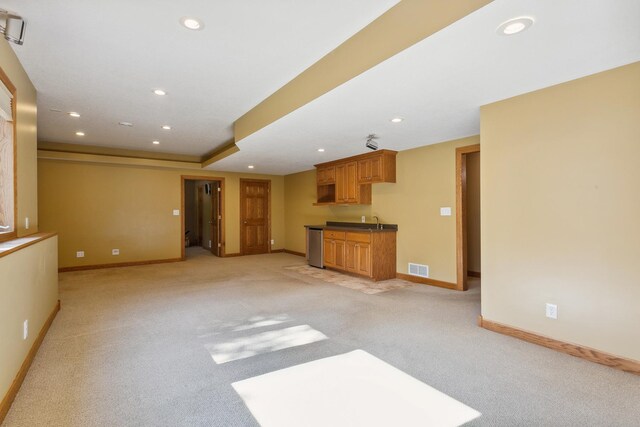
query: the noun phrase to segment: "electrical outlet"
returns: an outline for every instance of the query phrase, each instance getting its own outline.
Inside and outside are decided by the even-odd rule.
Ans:
[[[120,254],[119,249],[112,249],[112,255],[115,256],[119,255]]]
[[[180,214],[180,210],[178,209],[173,209],[173,216],[179,216]]]
[[[211,248],[212,246],[212,242],[210,239],[208,242],[208,247]]]
[[[23,323],[23,340],[26,340],[28,337],[28,319],[25,319]]]
[[[271,239],[271,245],[274,245],[275,244],[275,240],[273,239]]]
[[[25,229],[29,229],[30,224],[29,223],[29,217],[25,217]]]
[[[440,215],[443,216],[450,216],[452,215],[452,211],[451,207],[441,207],[440,210]]]
[[[84,251],[77,251],[76,253],[76,257],[79,258],[83,258],[85,255]]]
[[[366,222],[366,218],[363,214],[363,216],[361,216],[361,222],[364,223]]]
[[[556,304],[554,304],[546,303],[546,317],[553,319],[557,319],[558,317],[558,308]]]

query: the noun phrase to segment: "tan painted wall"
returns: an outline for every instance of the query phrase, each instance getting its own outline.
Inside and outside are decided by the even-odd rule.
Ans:
[[[480,192],[480,152],[466,154],[466,177],[467,181],[466,190],[467,228],[467,271],[481,272],[481,234],[480,209],[481,205]]]
[[[16,223],[18,237],[38,232],[37,181],[37,134],[36,130],[37,122],[36,91],[28,76],[22,67],[10,46],[4,39],[0,39],[0,66],[8,76],[12,83],[16,86],[17,110],[17,184],[18,190]],[[25,217],[29,217],[30,229],[25,229]]]
[[[2,348],[0,352],[0,400],[4,397],[45,321],[55,306],[58,296],[57,267],[57,238],[52,238],[0,258],[0,341]],[[17,229],[18,237],[38,232],[36,128],[37,124],[36,91],[11,48],[4,39],[0,39],[0,65],[17,89],[17,164],[18,208]],[[22,328],[24,319],[29,319],[29,336],[27,340],[22,340]],[[30,229],[25,229],[25,216],[30,218]]]
[[[272,249],[284,248],[284,177],[188,170],[165,169],[146,167],[83,163],[42,159],[38,161],[39,177],[39,201],[42,224],[46,229],[58,231],[60,239],[60,267],[67,267],[176,258],[180,258],[181,218],[172,214],[172,209],[180,209],[180,175],[190,175],[220,177],[225,178],[225,200],[224,206],[226,241],[226,253],[236,253],[240,251],[239,232],[239,177],[272,179],[272,235],[276,242]],[[85,258],[75,258],[77,250],[85,250]],[[120,249],[120,256],[111,256],[112,248]]]
[[[398,224],[397,247],[397,271],[406,274],[409,262],[430,265],[430,278],[454,283],[456,279],[455,236],[455,149],[460,146],[479,144],[479,136],[461,139],[399,152],[397,158],[397,183],[374,184],[372,188],[372,205],[346,207],[342,206],[326,207],[311,206],[316,196],[315,179],[315,170],[285,176],[286,249],[305,252],[304,224],[323,224],[326,220],[348,221],[360,221],[360,215],[366,215],[368,222],[372,222],[371,215],[377,215],[381,222]],[[440,207],[452,207],[452,217],[440,217]]]
[[[57,237],[52,237],[43,241],[0,258],[0,318],[0,342],[2,346],[0,353],[0,400],[4,397],[16,376],[29,351],[45,322],[53,310],[58,299],[57,248]],[[29,319],[29,337],[23,341],[23,321]]]
[[[640,361],[640,286],[638,281],[640,276],[640,199],[638,195],[640,146],[640,62],[486,106],[481,108],[482,150],[482,313],[487,319]],[[546,302],[558,304],[558,320],[545,318]]]

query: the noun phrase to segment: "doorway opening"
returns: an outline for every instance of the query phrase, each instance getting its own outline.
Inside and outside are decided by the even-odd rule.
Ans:
[[[480,144],[456,148],[456,243],[457,277],[456,289],[462,291],[468,290],[470,281],[475,286],[480,286],[481,270],[481,253],[480,244],[481,240],[480,229]]]
[[[240,179],[240,226],[241,248],[241,255],[262,254],[271,252],[271,206],[270,192],[271,180],[247,179]]]
[[[224,193],[224,178],[215,178],[203,176],[181,176],[182,219],[181,248],[182,260],[186,259],[188,254],[202,253],[205,251],[222,258],[225,254],[224,247],[224,211],[223,207]],[[192,248],[202,248],[199,251]]]

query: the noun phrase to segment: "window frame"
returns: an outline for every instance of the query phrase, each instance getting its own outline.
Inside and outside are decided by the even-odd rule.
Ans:
[[[0,66],[0,80],[11,94],[12,98],[11,103],[12,125],[13,139],[12,137],[13,153],[13,194],[14,198],[13,203],[13,230],[5,233],[0,232],[0,242],[11,240],[17,238],[17,234],[18,226],[17,222],[18,216],[18,201],[17,168],[17,92],[16,88],[2,68]]]

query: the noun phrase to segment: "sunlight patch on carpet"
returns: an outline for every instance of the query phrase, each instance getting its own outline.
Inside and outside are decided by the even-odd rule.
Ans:
[[[228,341],[220,343],[209,343],[205,345],[216,364],[220,364],[229,362],[283,349],[300,346],[327,339],[328,337],[306,324],[282,329],[268,331],[248,336],[234,338]]]
[[[349,353],[318,360],[236,382],[232,385],[262,427],[365,426],[459,426],[481,416],[481,413],[416,379],[362,350],[357,350]]]

